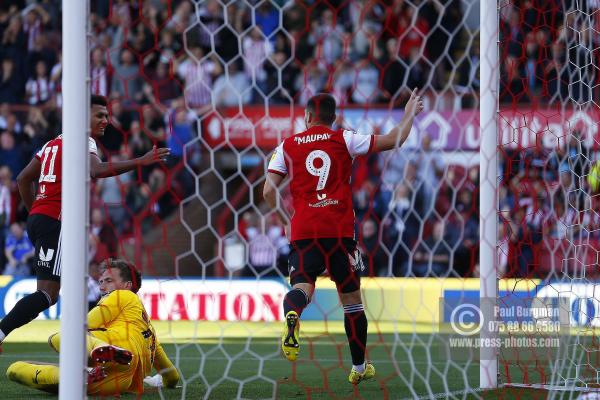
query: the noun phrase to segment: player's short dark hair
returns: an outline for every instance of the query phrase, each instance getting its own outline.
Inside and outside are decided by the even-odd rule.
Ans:
[[[310,98],[307,104],[307,110],[312,113],[316,116],[317,120],[328,125],[332,125],[334,123],[336,116],[336,102],[334,97],[329,94],[323,93],[314,96]]]
[[[140,271],[136,268],[134,264],[128,261],[121,259],[115,259],[109,258],[102,263],[101,267],[103,271],[107,269],[114,269],[118,270],[121,278],[124,282],[131,281],[132,283],[132,289],[131,289],[134,293],[138,292],[142,285],[142,277]]]
[[[107,107],[108,103],[106,97],[98,95],[92,95],[91,98],[91,106],[96,105]]]

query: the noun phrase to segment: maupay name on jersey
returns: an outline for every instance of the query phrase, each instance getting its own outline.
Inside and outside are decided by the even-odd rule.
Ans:
[[[294,141],[298,144],[303,144],[312,143],[317,141],[321,141],[328,140],[332,137],[332,134],[326,133],[324,134],[314,134],[303,136],[298,137],[298,136],[294,137]]]

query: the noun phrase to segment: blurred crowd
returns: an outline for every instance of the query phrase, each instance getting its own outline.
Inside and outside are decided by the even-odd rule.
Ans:
[[[501,80],[500,101],[506,103],[548,103],[563,104],[567,101],[583,104],[600,99],[600,93],[597,85],[600,78],[596,67],[600,61],[599,55],[596,50],[600,44],[600,36],[596,34],[600,27],[600,20],[595,16],[600,8],[600,3],[593,0],[576,1],[538,0],[517,0],[500,8],[500,40]]]
[[[204,155],[199,137],[202,117],[215,109],[249,104],[274,105],[304,105],[311,94],[330,91],[342,106],[402,105],[407,88],[422,87],[439,94],[451,93],[459,107],[477,107],[479,48],[477,29],[468,28],[466,3],[460,0],[309,1],[279,0],[269,1],[113,0],[91,0],[91,31],[90,75],[92,92],[109,97],[110,124],[98,145],[104,160],[117,160],[140,156],[155,145],[171,147],[172,156],[167,165],[149,167],[117,177],[97,180],[92,189],[90,244],[93,259],[117,254],[120,239],[149,230],[159,222],[172,217],[181,199],[198,189],[192,172],[198,172]],[[400,151],[358,160],[354,173],[354,200],[357,213],[357,234],[371,275],[452,275],[469,276],[478,275],[478,168],[452,164],[423,136],[419,152]],[[50,0],[16,0],[0,3],[0,219],[0,241],[6,244],[0,262],[7,272],[29,271],[29,256],[23,224],[26,214],[13,181],[35,151],[61,131],[61,3]],[[583,102],[595,93],[589,84],[598,78],[593,58],[600,39],[592,33],[596,20],[563,11],[573,6],[556,0],[516,0],[500,7],[501,102],[566,101],[567,97]],[[501,217],[499,235],[507,238],[499,253],[507,275],[524,276],[542,238],[534,232],[549,232],[556,240],[588,231],[567,229],[551,216],[560,215],[560,221],[596,223],[596,215],[580,213],[592,206],[586,202],[581,178],[585,172],[572,162],[573,142],[552,153],[508,150],[501,155],[504,177],[500,190]],[[250,257],[247,272],[285,270],[285,233],[279,222],[249,213],[240,220],[240,233],[247,242]],[[590,14],[598,2],[577,2]]]

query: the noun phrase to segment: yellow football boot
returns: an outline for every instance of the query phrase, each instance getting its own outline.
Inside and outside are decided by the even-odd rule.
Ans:
[[[298,314],[294,311],[290,311],[286,314],[285,323],[285,328],[282,337],[282,343],[281,345],[283,353],[289,361],[296,361],[299,351],[299,318]]]
[[[375,376],[375,369],[372,363],[366,362],[365,369],[363,373],[361,373],[355,370],[353,366],[349,376],[349,382],[355,385],[359,383],[364,380],[369,380]]]

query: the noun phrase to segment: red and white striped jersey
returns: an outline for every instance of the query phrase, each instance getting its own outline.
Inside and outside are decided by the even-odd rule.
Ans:
[[[354,156],[366,154],[373,149],[374,135],[359,135],[351,131],[339,130],[332,130],[324,126],[314,126],[285,140],[275,150],[268,167],[269,172],[290,176],[290,187],[293,200],[294,213],[291,223],[291,240],[319,238],[331,238],[354,237],[354,214],[350,181]]]
[[[42,214],[59,220],[61,219],[62,167],[62,134],[57,137],[49,141],[36,153],[35,158],[39,160],[41,165],[38,188],[35,200],[30,211],[30,215],[37,214]],[[89,153],[97,155],[97,146],[94,139],[89,138]]]

